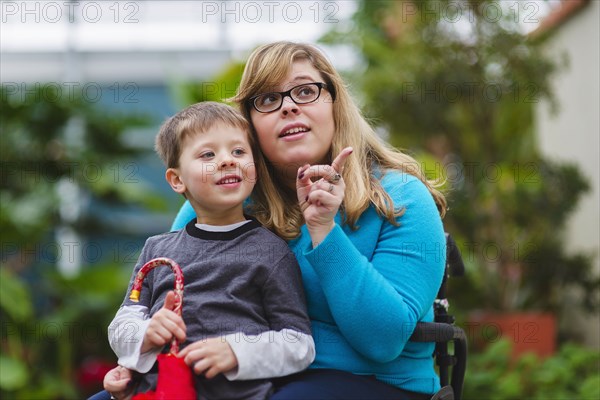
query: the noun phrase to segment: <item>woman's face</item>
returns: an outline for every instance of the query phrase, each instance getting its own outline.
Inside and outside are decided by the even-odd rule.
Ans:
[[[290,97],[286,96],[280,109],[269,113],[262,113],[251,108],[251,121],[257,133],[258,139],[262,152],[282,175],[294,178],[298,168],[306,164],[316,164],[328,162],[326,157],[331,146],[335,128],[334,124],[332,99],[328,90],[323,87],[320,97],[314,102],[306,104],[295,104]],[[324,82],[321,75],[308,60],[301,60],[293,63],[288,76],[273,89],[277,91],[286,91],[293,87],[307,83]]]

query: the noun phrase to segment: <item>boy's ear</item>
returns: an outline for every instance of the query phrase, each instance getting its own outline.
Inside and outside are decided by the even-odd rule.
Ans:
[[[174,191],[180,194],[184,194],[186,190],[185,184],[181,179],[179,175],[179,171],[175,168],[168,168],[165,174],[165,178]]]

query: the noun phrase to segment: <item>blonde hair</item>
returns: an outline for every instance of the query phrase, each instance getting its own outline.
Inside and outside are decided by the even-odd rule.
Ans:
[[[237,94],[232,100],[238,104],[243,115],[251,122],[250,113],[252,106],[249,102],[249,98],[257,94],[271,91],[286,78],[295,61],[308,60],[322,76],[333,99],[333,114],[335,129],[331,147],[328,156],[328,163],[344,148],[350,146],[354,149],[353,153],[347,160],[343,171],[346,187],[345,197],[342,207],[343,221],[354,229],[361,214],[372,204],[378,213],[394,224],[404,210],[394,207],[393,201],[380,184],[381,176],[388,170],[398,170],[411,174],[419,179],[426,185],[435,201],[441,216],[444,217],[447,206],[444,195],[436,189],[436,183],[428,180],[415,159],[383,142],[377,135],[354,103],[341,77],[321,51],[312,45],[289,42],[276,42],[258,47],[248,58]],[[264,196],[254,196],[252,212],[261,223],[287,240],[297,237],[304,222],[295,193],[280,180],[273,164],[266,160],[268,179],[260,179],[264,185]],[[257,134],[252,126],[252,135]]]
[[[218,123],[236,127],[248,133],[248,138],[254,152],[254,147],[255,139],[250,133],[250,125],[247,119],[242,116],[239,111],[223,103],[213,102],[200,102],[192,105],[182,110],[164,122],[160,129],[155,141],[155,149],[161,159],[167,168],[178,168],[180,155],[182,150],[182,144],[185,138],[193,134],[202,133],[209,130]]]

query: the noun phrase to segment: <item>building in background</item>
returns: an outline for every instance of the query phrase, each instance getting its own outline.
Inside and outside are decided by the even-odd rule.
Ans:
[[[173,192],[162,177],[165,169],[153,150],[154,140],[159,124],[185,105],[178,96],[177,87],[188,82],[209,86],[223,98],[231,97],[237,88],[219,86],[210,80],[235,59],[243,59],[252,48],[265,42],[282,39],[314,42],[334,24],[344,22],[353,11],[353,1],[301,2],[186,1],[75,1],[53,2],[27,1],[1,1],[0,78],[3,85],[18,91],[20,96],[31,96],[33,88],[57,87],[63,97],[79,94],[89,103],[105,109],[107,113],[134,113],[148,116],[151,121],[149,127],[128,131],[126,143],[143,150],[145,155],[103,173],[119,174],[119,180],[132,190],[159,193],[167,199],[168,211],[159,214],[129,207],[121,208],[88,199],[73,184],[65,183],[60,188],[62,225],[55,228],[55,243],[66,243],[92,241],[107,249],[119,242],[120,249],[108,249],[104,254],[113,254],[117,251],[132,253],[140,249],[146,237],[168,230],[172,220],[183,199]],[[79,238],[69,227],[85,214],[96,215],[104,224],[97,237]],[[68,275],[75,275],[85,260],[76,257],[58,268]],[[71,124],[75,128],[67,136],[77,141],[77,124]],[[342,53],[334,61],[340,66],[340,60],[352,61]]]
[[[558,60],[566,55],[568,60],[566,68],[558,74],[552,81],[554,92],[559,103],[558,111],[554,116],[550,111],[549,104],[542,102],[536,106],[537,135],[541,151],[544,155],[562,162],[571,162],[577,165],[589,181],[591,189],[582,199],[567,225],[565,238],[568,248],[574,252],[583,252],[595,255],[595,272],[600,275],[600,166],[599,162],[600,156],[600,84],[599,80],[600,62],[600,2],[587,0],[566,0],[544,19],[536,34],[550,35],[546,41],[546,51]],[[583,316],[575,312],[565,314],[570,320],[567,325],[585,334],[585,339],[588,345],[600,348],[600,316]]]

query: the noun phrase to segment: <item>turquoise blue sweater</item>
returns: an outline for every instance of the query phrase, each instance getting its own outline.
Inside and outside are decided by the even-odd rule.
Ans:
[[[433,393],[440,389],[439,380],[434,371],[432,355],[434,347],[432,343],[407,342],[417,321],[433,321],[433,303],[442,280],[445,261],[445,239],[442,222],[432,197],[423,183],[413,176],[397,172],[387,172],[380,182],[393,201],[395,206],[405,208],[404,214],[398,218],[399,226],[394,226],[377,214],[373,207],[369,207],[358,220],[358,229],[354,231],[347,226],[341,226],[339,213],[335,220],[337,224],[323,242],[313,249],[306,226],[301,227],[301,235],[288,243],[297,257],[301,269],[316,348],[316,358],[310,368],[332,368],[359,374],[375,375],[380,380],[404,389],[424,393]],[[180,229],[196,215],[187,202],[182,208],[174,222],[173,229]]]

